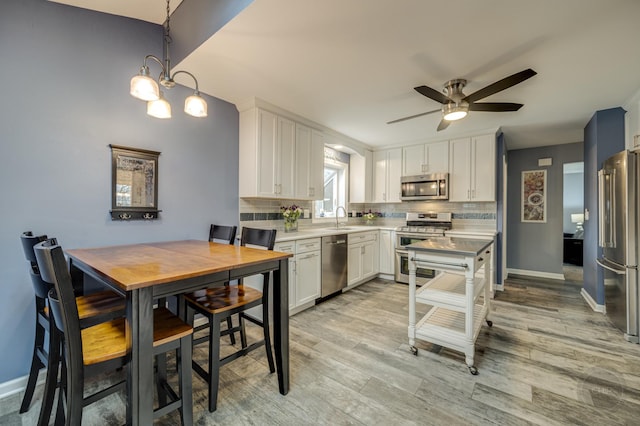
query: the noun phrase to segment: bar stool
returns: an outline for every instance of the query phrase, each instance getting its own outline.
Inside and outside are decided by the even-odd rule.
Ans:
[[[53,238],[33,246],[43,281],[53,284],[53,289],[49,291],[48,298],[56,331],[63,343],[62,375],[56,424],[65,417],[67,425],[82,425],[82,408],[125,387],[127,381],[121,381],[84,398],[84,382],[87,377],[124,367],[128,365],[125,318],[119,318],[80,330],[79,314],[70,274],[61,248]],[[154,330],[153,351],[154,355],[180,349],[177,360],[179,380],[179,396],[166,382],[166,377],[156,377],[160,381],[158,389],[171,399],[169,403],[154,410],[154,419],[176,409],[180,410],[182,425],[192,425],[192,403],[191,374],[190,370],[193,328],[164,308],[159,308],[154,311]],[[49,369],[58,371],[58,359],[53,356]],[[53,401],[54,394],[47,394],[44,399]],[[126,418],[130,421],[130,411]],[[128,411],[131,404],[126,403]]]
[[[53,331],[54,325],[50,320],[47,296],[53,285],[42,280],[35,256],[34,246],[47,239],[47,235],[35,236],[28,230],[21,235],[21,242],[25,256],[30,265],[30,275],[35,295],[36,315],[34,345],[30,370],[26,387],[20,409],[20,414],[28,411],[35,391],[39,370],[48,366],[50,357],[60,350],[60,343],[56,340]],[[77,297],[79,316],[81,327],[86,327],[113,318],[124,315],[125,311],[124,299],[114,292],[108,291],[103,291],[89,295]],[[49,417],[52,406],[43,402],[41,407],[39,424],[45,423],[44,419]],[[52,376],[53,372],[48,370],[45,389],[49,386],[55,387],[58,377]],[[48,332],[49,341],[48,350],[45,344],[45,336]]]
[[[219,243],[233,245],[237,231],[237,226],[230,226],[211,224],[209,234],[209,242],[217,242]],[[230,341],[233,346],[236,342],[235,335],[233,331],[232,317],[230,316],[226,318],[227,330],[223,331],[222,335],[228,334],[230,337]],[[194,333],[207,327],[207,325],[205,324],[198,327],[194,328]],[[228,286],[228,283],[224,284]]]
[[[228,285],[206,289],[191,293],[185,294],[187,321],[192,325],[195,312],[201,314],[207,318],[209,332],[206,336],[194,339],[194,346],[209,341],[208,371],[194,361],[192,365],[193,369],[209,386],[209,411],[214,412],[217,408],[217,398],[219,383],[219,371],[220,367],[264,345],[266,350],[269,367],[271,374],[275,371],[270,339],[268,305],[269,283],[269,273],[263,273],[263,292],[244,285],[242,280],[236,285]],[[265,230],[243,227],[240,245],[273,250],[277,230]],[[241,349],[225,357],[220,360],[220,337],[225,333],[233,333],[239,331],[241,338]],[[264,339],[247,346],[244,319],[262,327]],[[239,314],[239,325],[221,333],[220,322],[235,314]],[[246,311],[251,308],[262,305],[262,321],[246,315]]]

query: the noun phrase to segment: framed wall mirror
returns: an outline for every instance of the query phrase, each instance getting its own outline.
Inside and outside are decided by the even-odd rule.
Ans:
[[[112,153],[112,207],[110,213],[113,220],[149,220],[158,218],[158,213],[162,211],[158,209],[158,160],[160,152],[145,150],[114,145],[110,145]]]

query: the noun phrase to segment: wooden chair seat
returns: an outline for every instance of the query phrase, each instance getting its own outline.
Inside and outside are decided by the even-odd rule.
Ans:
[[[94,322],[95,318],[111,317],[125,314],[125,302],[123,298],[116,293],[109,291],[96,292],[89,295],[76,297],[76,301],[78,308],[79,319],[84,327],[84,322]],[[48,306],[45,306],[43,310],[46,317],[50,315]]]
[[[222,287],[217,287],[185,294],[185,298],[189,303],[196,304],[202,309],[205,309],[212,314],[217,314],[239,308],[252,303],[262,301],[263,293],[249,286],[235,285],[230,285]]]
[[[125,331],[125,322],[124,317],[89,327],[81,330],[84,365],[91,365],[125,356],[127,351]],[[193,332],[193,328],[179,319],[167,309],[162,307],[154,310],[154,336],[153,346],[157,347],[187,336]]]
[[[83,321],[93,317],[98,317],[111,316],[114,314],[120,313],[124,316],[125,308],[125,299],[113,291],[104,291],[76,297],[76,301],[78,308],[78,312],[80,321]]]

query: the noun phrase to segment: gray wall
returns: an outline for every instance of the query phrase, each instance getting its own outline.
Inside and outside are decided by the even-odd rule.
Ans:
[[[603,161],[612,155],[625,149],[625,124],[624,120],[625,112],[621,107],[598,111],[594,114],[584,130],[584,200],[585,208],[589,210],[589,220],[585,221],[584,227],[585,231],[583,255],[583,287],[595,301],[599,305],[605,305],[605,295],[603,270],[596,264],[595,259],[601,256],[602,251],[598,246],[598,197],[597,172],[602,166]]]
[[[581,161],[583,157],[583,147],[582,143],[567,144],[526,149],[508,151],[507,212],[507,268],[549,273],[561,274],[563,257],[563,223],[562,219],[563,207],[563,184],[563,163]],[[547,223],[521,223],[521,172],[527,170],[547,169]],[[553,166],[543,167],[538,166],[538,159],[552,157]]]
[[[0,208],[0,283],[2,290],[0,301],[0,383],[26,375],[30,364],[34,324],[33,293],[19,239],[21,232],[28,230],[58,237],[63,247],[71,248],[177,239],[206,239],[210,222],[238,224],[238,113],[233,105],[208,96],[209,118],[195,119],[182,113],[182,104],[191,90],[178,86],[165,95],[172,104],[174,118],[164,121],[146,116],[144,103],[128,95],[130,78],[137,73],[145,54],[162,55],[162,27],[140,21],[94,12],[40,0],[3,0],[0,5],[0,80],[4,83],[0,101],[0,179],[3,197]],[[159,208],[164,211],[158,221],[124,223],[111,221],[108,212],[111,206],[110,143],[159,151]]]

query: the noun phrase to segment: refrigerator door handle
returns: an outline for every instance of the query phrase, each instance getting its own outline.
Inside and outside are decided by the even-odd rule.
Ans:
[[[615,170],[610,171],[603,169],[598,171],[598,202],[599,206],[598,213],[598,242],[599,246],[604,248],[616,246],[615,235],[615,217],[614,213],[616,208],[615,203],[614,191],[615,179]]]
[[[597,264],[605,269],[606,269],[618,275],[626,275],[626,270],[624,269],[617,269],[612,266],[608,265],[605,259],[596,258],[596,262]]]

